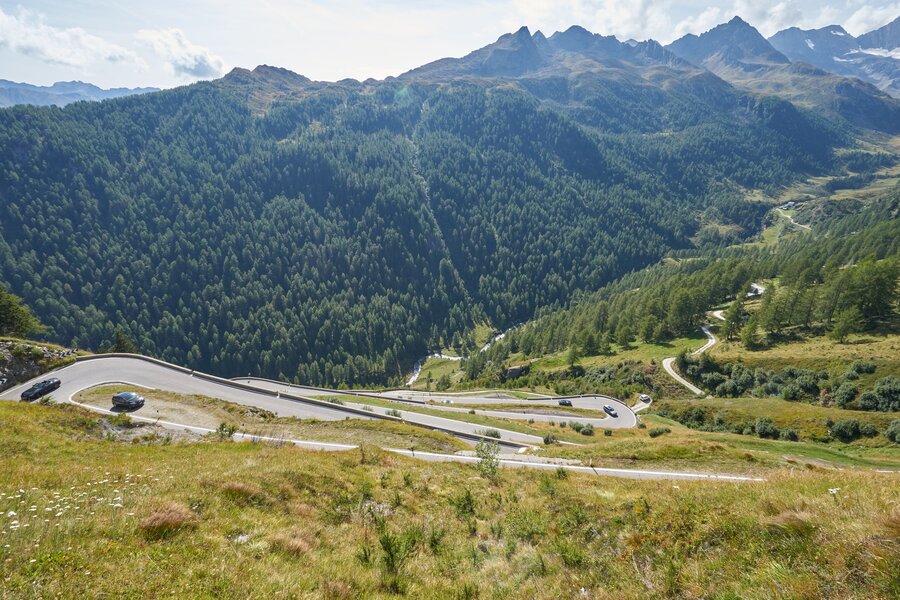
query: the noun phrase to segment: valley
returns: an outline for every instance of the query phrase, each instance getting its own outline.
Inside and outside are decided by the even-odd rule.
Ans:
[[[673,22],[667,43],[598,34],[576,24],[554,30],[523,26],[461,56],[432,60],[377,78],[319,81],[280,66],[235,67],[174,28],[130,32],[144,50],[106,45],[83,30],[0,9],[0,54],[23,52],[10,27],[33,27],[106,52],[103,64],[124,61],[186,82],[163,89],[67,83],[44,86],[1,83],[0,143],[0,597],[342,598],[894,598],[900,595],[900,65],[900,21],[870,16],[815,29],[760,27],[716,8],[716,27]],[[331,50],[319,49],[301,59],[328,62]]]

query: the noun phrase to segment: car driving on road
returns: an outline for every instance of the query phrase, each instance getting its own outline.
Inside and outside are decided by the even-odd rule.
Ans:
[[[641,402],[649,404],[651,401],[651,397],[646,394],[642,394],[638,397]]]
[[[617,412],[612,406],[608,405],[604,405],[603,410],[610,416],[614,418],[617,418],[618,416]]]
[[[571,400],[566,399],[562,399],[558,401],[559,406],[572,407],[573,405],[571,401]]]
[[[56,378],[53,378],[36,383],[21,394],[21,400],[28,401],[35,400],[59,388],[61,384],[60,380]]]
[[[144,398],[138,394],[133,392],[119,392],[112,397],[113,406],[120,408],[136,409],[142,407],[144,404]]]

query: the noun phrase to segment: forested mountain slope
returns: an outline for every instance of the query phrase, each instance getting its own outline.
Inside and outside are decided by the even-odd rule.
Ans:
[[[788,328],[812,329],[820,333],[831,328],[841,312],[852,310],[859,314],[858,330],[890,329],[897,327],[900,277],[900,187],[896,187],[847,215],[827,218],[812,231],[784,240],[773,246],[742,245],[726,248],[684,252],[653,266],[631,274],[579,300],[567,309],[550,313],[514,331],[466,366],[470,377],[501,362],[511,352],[522,352],[526,356],[539,356],[573,347],[582,354],[598,354],[598,348],[617,344],[625,346],[636,340],[661,343],[697,329],[712,308],[732,298],[745,299],[752,282],[768,281],[761,308],[752,324],[752,334],[780,335]],[[737,327],[728,337],[737,336]]]
[[[505,36],[472,59],[457,59],[386,81],[319,83],[281,69],[236,70],[219,81],[102,103],[55,108],[19,107],[0,111],[0,280],[32,306],[53,340],[93,349],[108,343],[116,326],[124,328],[143,352],[225,375],[252,373],[319,384],[386,382],[397,379],[426,348],[450,342],[481,319],[501,328],[568,301],[576,290],[595,289],[629,271],[653,262],[672,248],[687,248],[703,226],[723,227],[739,238],[756,231],[767,205],[743,200],[744,188],[774,190],[797,177],[836,168],[832,148],[850,142],[849,131],[780,99],[750,96],[651,43],[633,47],[576,28],[549,38],[523,31]]]

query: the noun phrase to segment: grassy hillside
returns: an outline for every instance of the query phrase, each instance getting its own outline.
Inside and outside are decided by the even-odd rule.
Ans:
[[[766,484],[647,482],[516,470],[502,471],[496,479],[484,478],[471,466],[423,463],[371,450],[332,454],[244,443],[124,444],[102,439],[96,417],[75,409],[2,403],[0,409],[1,597],[315,597],[336,598],[405,596],[440,598],[511,597],[551,598],[587,596],[597,598],[681,597],[896,597],[900,591],[897,565],[900,560],[900,489],[895,476],[813,470],[770,472]]]

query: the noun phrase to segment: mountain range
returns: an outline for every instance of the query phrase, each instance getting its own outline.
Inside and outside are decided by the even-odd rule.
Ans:
[[[768,39],[772,46],[793,61],[803,61],[832,73],[865,80],[895,97],[900,96],[900,18],[887,25],[857,38],[851,35],[838,24],[812,30],[804,30],[794,27],[781,31]]]
[[[835,51],[827,49],[826,41],[819,40],[819,46],[799,30],[784,30],[768,41],[754,28],[738,17],[699,35],[688,34],[665,47],[678,56],[715,74],[739,88],[754,93],[782,97],[801,107],[809,108],[858,126],[894,133],[900,131],[900,115],[897,111],[897,101],[888,93],[897,91],[900,61],[889,56],[877,57],[853,51],[864,58],[832,60]],[[833,46],[843,44],[842,48],[856,47],[850,36],[835,35],[839,28],[834,27],[819,30],[816,39],[823,38]],[[878,87],[863,79],[878,80]],[[798,35],[803,39],[802,43],[795,41]],[[830,64],[821,55],[831,57]]]
[[[92,84],[79,81],[57,82],[50,86],[38,86],[25,83],[19,83],[6,80],[0,80],[0,107],[5,107],[22,104],[41,106],[64,106],[73,102],[102,100],[158,91],[160,89],[151,87],[103,89]]]
[[[665,47],[653,41],[623,43],[576,26],[549,36],[523,28],[463,57],[439,60],[387,80],[317,82],[282,68],[235,69],[219,80],[109,101],[76,103],[61,110],[21,105],[0,112],[0,282],[32,306],[53,340],[88,348],[103,347],[121,330],[149,354],[223,375],[258,374],[314,384],[394,383],[428,349],[459,345],[476,322],[503,329],[558,307],[629,272],[653,263],[675,249],[729,246],[756,234],[770,205],[751,199],[755,192],[776,196],[784,186],[813,175],[848,174],[883,164],[891,156],[844,148],[900,131],[900,102],[871,84],[791,61],[744,21],[736,19],[700,36],[690,36]]]

